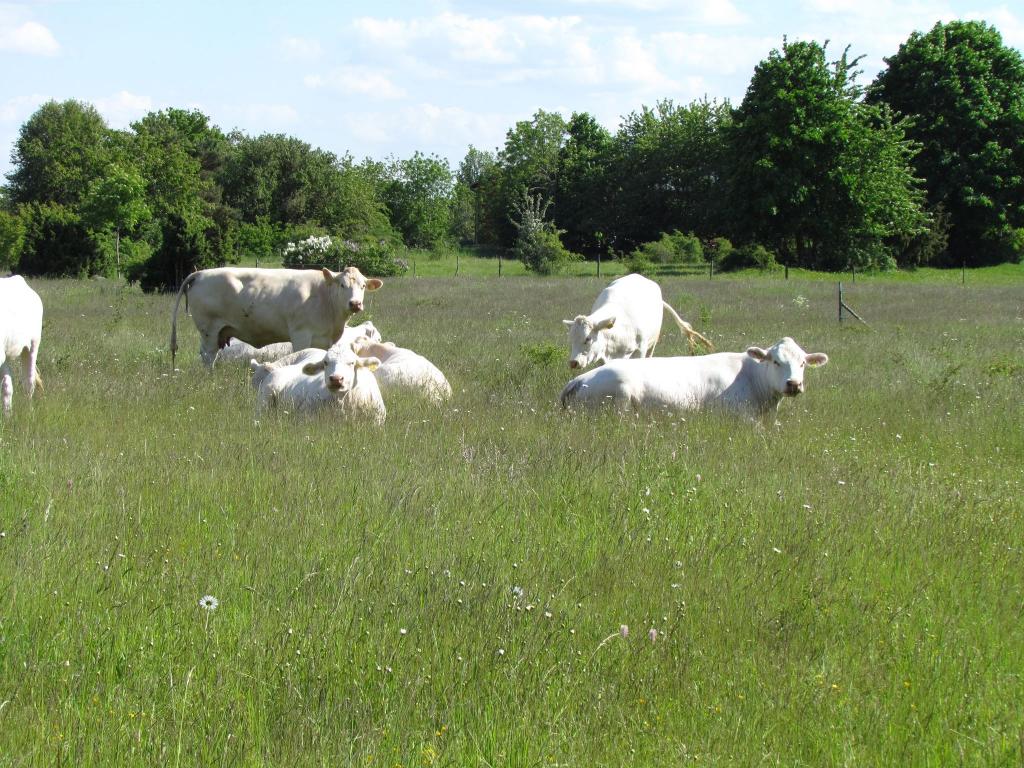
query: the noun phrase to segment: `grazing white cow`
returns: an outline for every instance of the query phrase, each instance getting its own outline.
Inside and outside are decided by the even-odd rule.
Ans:
[[[565,386],[560,397],[563,407],[578,403],[592,406],[607,403],[651,409],[692,410],[713,407],[763,417],[775,412],[783,396],[794,396],[804,392],[804,367],[824,366],[829,360],[825,353],[806,353],[792,338],[786,337],[768,349],[750,347],[744,352],[729,352],[687,357],[651,358],[613,361],[578,376]]]
[[[379,359],[382,364],[374,371],[378,382],[385,392],[391,389],[406,389],[426,396],[435,403],[440,404],[451,397],[452,389],[444,374],[428,359],[408,349],[399,347],[390,342],[382,343],[364,339],[356,339],[352,347],[354,352],[360,356],[368,356]]]
[[[200,335],[201,356],[208,368],[213,368],[219,352],[232,336],[257,347],[290,340],[295,350],[313,347],[328,348],[340,338],[348,320],[353,314],[362,310],[365,291],[375,291],[384,284],[377,278],[365,278],[357,268],[349,266],[344,271],[241,268],[225,267],[197,271],[185,278],[178,292],[173,315],[171,336],[172,366],[177,348],[176,321],[181,297],[187,294],[193,318]]]
[[[355,355],[349,348],[335,347],[328,350],[303,350],[313,353],[310,360],[292,365],[269,368],[258,386],[258,403],[261,410],[278,406],[290,407],[300,411],[312,411],[327,407],[337,408],[347,415],[371,417],[378,424],[384,423],[386,411],[379,387],[372,372],[381,362],[373,357],[362,358]],[[255,373],[268,365],[252,360],[250,365]]]
[[[281,342],[257,348],[233,337],[224,348],[219,351],[218,362],[248,362],[255,358],[258,362],[272,362],[277,361],[293,353],[294,349],[290,342]],[[371,321],[366,321],[358,325],[345,327],[341,336],[336,345],[350,344],[359,338],[366,338],[373,341],[380,341],[382,337],[379,331]]]
[[[638,274],[629,274],[615,280],[599,294],[589,315],[578,315],[572,320],[563,320],[568,327],[571,349],[568,366],[573,369],[584,368],[594,363],[633,357],[649,357],[653,355],[661,330],[663,311],[668,310],[693,351],[696,339],[713,351],[713,344],[678,315],[673,308],[664,301],[658,284]]]
[[[27,396],[31,399],[37,386],[42,388],[42,380],[35,365],[41,340],[43,309],[42,300],[20,275],[0,279],[0,394],[4,415],[9,415],[12,409],[13,387],[11,368],[14,360],[20,358],[22,367],[22,377]]]

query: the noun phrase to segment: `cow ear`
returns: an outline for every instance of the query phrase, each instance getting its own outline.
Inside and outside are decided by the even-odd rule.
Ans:
[[[326,281],[330,282],[336,279],[335,274],[331,270],[326,267],[322,267],[322,273]]]
[[[366,291],[375,291],[383,286],[383,281],[377,278],[369,278],[366,282]]]
[[[365,358],[361,358],[356,362],[356,367],[366,368],[371,371],[375,371],[380,366],[381,362],[378,357],[369,357]]]
[[[611,316],[599,322],[595,326],[596,330],[608,329],[612,328],[615,324],[616,320],[615,316]]]
[[[828,356],[824,353],[810,353],[805,356],[805,361],[809,366],[814,367],[825,366],[828,362]]]
[[[756,347],[749,347],[746,351],[747,355],[755,360],[762,361],[766,360],[768,356],[768,352],[762,348]]]
[[[575,324],[575,320],[564,320],[561,322],[567,326],[572,326]]]
[[[321,360],[316,362],[311,362],[304,365],[302,369],[303,373],[307,375],[313,375],[324,370],[326,362],[326,357]]]

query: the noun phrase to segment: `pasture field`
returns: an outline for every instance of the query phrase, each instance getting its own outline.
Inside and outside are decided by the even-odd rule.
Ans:
[[[448,376],[457,394],[448,408],[436,409],[410,398],[390,399],[385,427],[276,413],[258,416],[243,368],[201,369],[192,320],[179,321],[179,373],[169,372],[170,296],[150,296],[116,282],[34,281],[47,307],[40,366],[47,391],[31,408],[16,388],[13,418],[0,424],[0,766],[342,766],[1020,765],[1024,744],[1024,292],[1020,284],[976,286],[858,282],[846,299],[873,327],[836,323],[834,284],[812,280],[667,278],[665,298],[723,351],[770,344],[784,335],[831,357],[828,366],[808,371],[806,395],[782,403],[778,424],[762,428],[719,414],[562,413],[555,399],[569,376],[563,319],[588,310],[605,279],[388,279],[364,312],[390,339],[429,356]],[[668,320],[657,354],[684,354],[686,345]]]

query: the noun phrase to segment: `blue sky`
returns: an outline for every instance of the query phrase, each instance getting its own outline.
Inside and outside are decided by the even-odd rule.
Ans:
[[[363,158],[407,157],[417,150],[447,157],[455,168],[469,145],[491,150],[503,143],[505,131],[540,108],[565,114],[587,110],[613,131],[622,116],[666,97],[683,104],[705,96],[740,103],[756,64],[784,38],[830,41],[829,51],[837,56],[847,44],[854,55],[864,54],[862,82],[868,83],[913,30],[927,30],[938,20],[983,19],[997,26],[1009,46],[1024,49],[1024,4],[978,1],[796,0],[768,4],[735,0],[553,0],[549,2],[317,2],[289,3],[178,0],[174,2],[39,0],[0,4],[0,175],[11,171],[9,157],[20,126],[45,100],[74,98],[94,104],[112,127],[123,128],[149,111],[171,107],[198,108],[225,131],[237,128],[249,134],[286,133],[333,152]]]

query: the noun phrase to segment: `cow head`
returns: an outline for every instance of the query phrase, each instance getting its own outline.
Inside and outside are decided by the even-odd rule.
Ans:
[[[362,311],[365,292],[378,290],[384,283],[378,278],[366,278],[355,266],[350,266],[339,272],[333,272],[326,267],[322,269],[326,283],[335,293],[338,303],[349,314]]]
[[[794,396],[804,392],[804,371],[807,366],[814,367],[826,365],[829,357],[823,353],[806,353],[791,337],[785,337],[767,350],[757,347],[747,348],[747,355],[760,363],[761,374],[767,381],[772,390],[786,396]]]
[[[382,341],[382,336],[380,332],[371,321],[366,321],[358,325],[350,327],[356,332],[356,339],[365,339],[371,342],[378,342]]]
[[[613,327],[615,323],[615,317],[611,316],[595,322],[591,321],[587,316],[579,315],[572,320],[562,320],[568,329],[570,347],[569,366],[572,370],[584,368],[603,358],[606,347],[606,341],[605,336],[602,332]]]
[[[323,358],[314,362],[306,363],[301,370],[307,375],[313,376],[322,372],[324,379],[324,386],[333,393],[340,395],[345,394],[355,386],[358,368],[366,368],[371,371],[376,369],[381,362],[376,358],[359,358],[350,349],[340,348],[333,348],[326,351]]]

